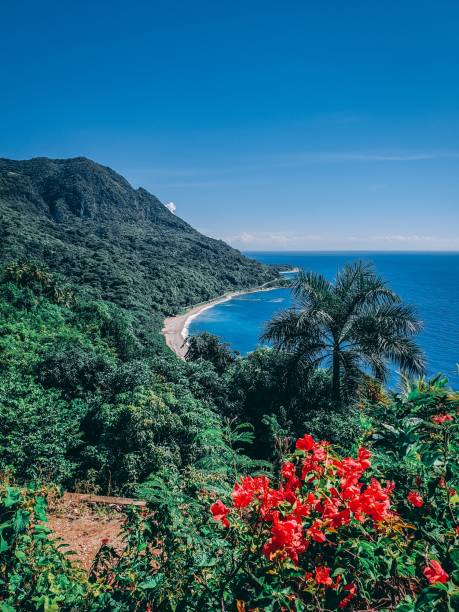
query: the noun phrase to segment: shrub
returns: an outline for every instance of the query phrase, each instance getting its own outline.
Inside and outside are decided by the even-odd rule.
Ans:
[[[149,500],[148,509],[129,511],[124,528],[124,548],[118,552],[103,544],[88,580],[73,571],[61,553],[31,545],[37,519],[42,521],[44,504],[30,488],[19,492],[4,481],[0,489],[0,531],[9,548],[0,540],[1,588],[13,610],[18,601],[32,601],[21,609],[30,610],[41,595],[62,608],[97,611],[109,609],[183,611],[210,610],[269,611],[394,610],[398,612],[455,611],[459,602],[458,455],[457,396],[445,389],[416,389],[382,409],[375,406],[365,444],[343,458],[334,446],[307,434],[296,440],[295,448],[282,457],[277,476],[252,471],[259,468],[236,451],[252,437],[246,428],[231,428],[223,439],[219,428],[195,433],[195,445],[208,452],[200,460],[180,471],[163,468],[160,477],[153,475],[139,492]],[[28,536],[21,540],[27,559],[8,543],[19,542],[15,529]],[[58,589],[51,582],[51,574],[58,577]],[[5,514],[14,503],[16,515]],[[232,477],[236,482],[232,488],[227,485]]]
[[[41,487],[20,488],[12,484],[8,476],[4,474],[0,480],[0,609],[4,612],[45,610],[50,611],[59,609],[82,610],[87,591],[86,578],[83,572],[71,564],[68,556],[58,544],[50,539],[50,531],[46,526],[46,499],[50,491]]]
[[[79,444],[79,426],[85,410],[84,404],[77,400],[70,402],[62,399],[59,392],[54,389],[46,390],[31,377],[14,374],[6,374],[0,377],[0,470],[12,464],[18,477],[22,482],[39,477],[49,482],[62,483],[72,478],[75,465],[69,457],[69,452]]]
[[[186,356],[186,361],[197,361],[201,359],[211,362],[214,366],[217,372],[221,374],[231,366],[236,360],[238,353],[230,348],[229,344],[221,342],[217,336],[208,332],[204,332],[189,338]]]

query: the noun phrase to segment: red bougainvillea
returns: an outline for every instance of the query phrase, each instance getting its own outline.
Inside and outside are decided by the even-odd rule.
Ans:
[[[230,510],[224,503],[219,500],[211,505],[210,510],[212,514],[214,519],[221,522],[224,527],[229,527],[230,525],[229,521],[226,516],[229,514]]]
[[[410,491],[407,496],[407,501],[408,499],[409,503],[415,507],[422,507],[424,503],[422,498],[418,492],[416,491]]]
[[[361,478],[371,465],[371,454],[366,448],[359,448],[356,457],[346,457],[342,459],[332,452],[327,442],[316,442],[311,435],[306,435],[296,441],[294,455],[280,466],[280,481],[275,487],[266,476],[242,478],[234,487],[232,493],[232,509],[227,508],[220,499],[211,505],[212,517],[227,527],[241,520],[254,525],[265,538],[260,550],[267,560],[274,563],[288,561],[298,566],[309,566],[311,570],[306,572],[305,580],[310,580],[317,587],[336,590],[341,596],[339,607],[346,607],[357,592],[357,586],[352,582],[344,584],[340,575],[333,577],[331,568],[322,564],[309,564],[306,558],[302,561],[301,556],[306,554],[311,544],[325,546],[335,540],[338,530],[352,524],[357,525],[370,524],[365,528],[376,528],[397,516],[391,506],[391,496],[394,486],[391,482],[382,483],[373,477],[367,483]]]
[[[456,557],[448,552],[435,551],[446,569],[435,559],[426,560],[426,550],[419,546],[412,532],[426,521],[433,506],[438,512],[439,504],[446,504],[447,529],[443,533],[449,547],[459,530],[455,517],[455,507],[459,500],[448,470],[442,467],[445,455],[440,444],[448,444],[455,422],[449,414],[440,413],[432,419],[443,428],[439,430],[430,423],[423,453],[419,452],[418,457],[432,462],[430,482],[421,459],[414,475],[410,466],[396,491],[393,481],[380,479],[381,467],[380,456],[372,466],[372,453],[363,446],[350,456],[340,457],[328,442],[315,440],[309,433],[296,440],[293,451],[283,458],[276,480],[263,476],[244,476],[234,485],[228,507],[219,499],[210,506],[213,518],[229,530],[224,536],[228,542],[243,543],[240,563],[248,563],[246,575],[259,578],[267,598],[275,593],[284,598],[280,609],[298,609],[291,606],[291,601],[307,602],[308,610],[334,610],[369,605],[369,592],[378,598],[378,609],[387,604],[391,597],[394,604],[406,596],[420,601],[421,611],[434,600],[443,604],[456,593],[454,585]],[[432,447],[440,454],[432,454]]]
[[[428,565],[424,568],[423,572],[428,581],[432,584],[439,583],[444,583],[448,582],[449,576],[444,570],[438,561],[434,560],[429,560]]]
[[[449,422],[453,420],[453,417],[449,414],[440,414],[432,417],[432,421],[437,424],[442,424],[446,422]]]

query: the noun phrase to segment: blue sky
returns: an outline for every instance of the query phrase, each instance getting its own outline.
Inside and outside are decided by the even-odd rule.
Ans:
[[[3,3],[0,23],[2,68],[0,104],[0,156],[16,158],[86,156],[114,168],[137,186],[144,186],[165,202],[174,201],[178,214],[204,232],[244,249],[296,249],[459,250],[459,3],[455,1],[288,1],[116,1],[27,0]]]

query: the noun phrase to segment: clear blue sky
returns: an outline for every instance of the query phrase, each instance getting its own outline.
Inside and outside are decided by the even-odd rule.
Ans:
[[[178,214],[207,234],[225,239],[242,249],[330,249],[459,250],[459,1],[366,0],[224,1],[10,0],[2,4],[0,20],[1,84],[0,107],[0,156],[16,158],[86,156],[116,169],[135,185],[147,188],[162,200],[176,202]]]

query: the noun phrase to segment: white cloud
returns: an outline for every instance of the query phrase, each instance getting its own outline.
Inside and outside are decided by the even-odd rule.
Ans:
[[[377,241],[390,242],[399,242],[422,243],[428,242],[431,243],[443,243],[447,244],[451,242],[448,238],[441,237],[428,235],[424,235],[410,234],[407,235],[403,234],[390,234],[392,235],[374,236],[370,239]]]
[[[279,158],[276,164],[280,167],[288,167],[301,165],[311,163],[360,162],[411,162],[446,159],[459,159],[459,151],[430,151],[400,152],[378,151],[339,151],[337,152],[310,152],[300,153]]]
[[[172,213],[175,214],[177,206],[176,205],[174,202],[169,202],[163,205]]]
[[[273,231],[251,232],[247,231],[230,235],[221,236],[223,240],[235,247],[244,250],[289,250],[293,251],[310,250],[457,250],[459,246],[458,240],[442,236],[415,234],[396,234],[378,235],[374,234],[358,235],[340,235],[339,233],[313,234],[285,231]]]
[[[306,244],[310,242],[320,242],[324,238],[316,234],[309,234],[286,232],[271,232],[244,232],[232,235],[224,236],[223,239],[231,244],[238,245],[245,247],[249,246],[254,247],[262,247],[269,245],[276,247],[292,247],[301,244]]]

